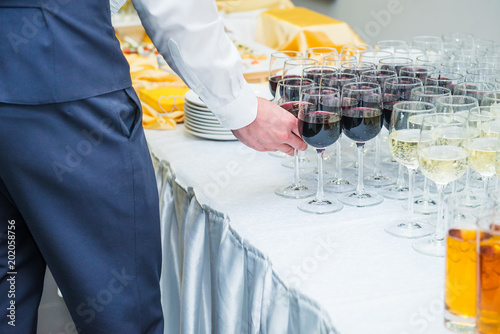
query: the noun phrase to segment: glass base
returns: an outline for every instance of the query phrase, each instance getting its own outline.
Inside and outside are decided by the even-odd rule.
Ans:
[[[315,194],[315,191],[300,183],[296,184],[292,184],[283,188],[279,188],[275,190],[275,194],[282,197],[289,198],[293,198],[297,199],[306,198],[311,196]]]
[[[425,255],[439,257],[444,257],[445,253],[445,239],[438,240],[433,237],[426,238],[420,239],[412,243],[413,248],[420,253]]]
[[[345,192],[352,191],[357,187],[346,179],[342,178],[335,178],[333,179],[329,179],[324,185],[324,189],[326,192],[341,193]]]
[[[304,202],[298,205],[298,209],[307,213],[322,214],[332,213],[340,211],[343,207],[343,205],[334,200],[328,199],[319,200],[315,198],[315,199]]]
[[[454,332],[459,333],[475,333],[476,324],[475,317],[464,317],[458,316],[452,313],[445,309],[444,314],[444,321],[445,327]]]
[[[300,157],[299,160],[299,165],[301,169],[310,168],[315,168],[317,164],[316,165],[316,161],[314,161],[310,160],[307,156],[305,157]],[[293,169],[294,167],[295,169],[295,159],[296,158],[292,157],[288,159],[286,159],[280,164],[284,167]]]
[[[364,184],[368,186],[377,187],[383,187],[391,185],[395,183],[395,181],[389,177],[383,174],[379,173],[372,173],[364,177]]]
[[[410,239],[414,238],[418,238],[430,235],[435,231],[435,228],[429,224],[423,221],[412,221],[401,220],[397,221],[391,222],[385,226],[384,230],[388,233],[392,235],[397,237]]]
[[[286,158],[291,156],[283,152],[279,151],[274,151],[276,152],[269,152],[268,154],[273,157],[282,158]]]
[[[340,202],[346,205],[360,207],[364,207],[371,206],[379,204],[383,202],[383,197],[376,193],[372,192],[366,192],[360,193],[356,192],[352,192],[339,197],[339,202]]]
[[[438,206],[436,201],[429,197],[422,197],[414,201],[413,206],[414,204],[414,212],[417,213],[427,215],[433,214],[437,213],[437,210]],[[408,205],[407,201],[403,204],[403,208],[406,210],[408,206]]]
[[[379,190],[379,194],[384,197],[386,198],[398,200],[407,200],[409,195],[409,187],[405,186],[394,185],[394,186],[385,187],[385,188]]]

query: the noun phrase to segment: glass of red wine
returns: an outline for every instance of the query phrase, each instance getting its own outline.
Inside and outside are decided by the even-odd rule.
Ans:
[[[377,205],[384,200],[378,193],[366,191],[364,187],[363,172],[364,144],[378,135],[381,130],[383,124],[382,103],[382,95],[380,86],[376,83],[364,82],[358,82],[344,85],[341,95],[341,102],[342,124],[343,134],[355,142],[358,150],[358,182],[356,190],[342,195],[339,199],[340,202],[347,205],[361,207]]]
[[[383,70],[390,70],[395,72],[399,75],[401,68],[405,67],[410,66],[413,64],[413,60],[411,58],[401,57],[387,57],[389,58],[384,58],[380,60],[378,65],[378,69]]]
[[[437,86],[444,87],[449,89],[453,92],[455,86],[460,83],[465,81],[465,77],[461,74],[457,73],[449,73],[441,71],[436,71],[438,72],[430,73],[424,82],[426,86]]]
[[[275,95],[277,84],[279,80],[283,79],[283,72],[284,64],[285,60],[295,57],[302,57],[302,53],[298,51],[278,51],[280,52],[275,52],[270,55],[269,72],[268,78],[270,91],[274,98]]]
[[[382,131],[375,139],[375,155],[374,168],[373,172],[366,176],[364,180],[365,184],[369,186],[380,187],[387,186],[395,183],[395,181],[390,177],[382,172],[380,164],[381,140]],[[371,82],[378,83],[382,89],[386,80],[392,78],[396,78],[397,76],[396,72],[389,70],[369,70],[361,72],[360,79],[361,82]]]
[[[325,197],[323,186],[323,155],[326,148],[334,143],[339,139],[341,131],[340,93],[337,89],[333,88],[312,87],[303,89],[301,93],[301,98],[298,115],[298,124],[299,132],[303,140],[310,146],[314,147],[317,153],[318,174],[317,181],[317,191],[314,198],[299,204],[298,208],[305,212],[319,214],[323,214],[336,212],[342,209],[344,206],[333,199]]]
[[[322,86],[328,84],[327,80],[329,80],[333,74],[335,74],[339,71],[335,67],[331,66],[319,65],[312,66],[304,67],[302,75],[304,79],[305,78],[310,79],[314,81],[315,85]],[[323,78],[328,78],[324,81]]]
[[[335,143],[335,169],[333,177],[326,180],[325,185],[325,189],[329,192],[340,193],[355,190],[355,185],[345,177],[344,178],[342,164],[342,153],[341,140],[337,140]],[[357,82],[358,78],[355,74],[345,73],[338,73],[334,74],[323,76],[323,87],[328,87],[338,89],[340,93],[344,85]]]
[[[404,67],[400,69],[399,76],[414,77],[418,78],[423,82],[425,82],[425,79],[430,75],[428,74],[433,73],[436,71],[436,67],[428,65],[418,65],[414,66],[410,66]]]
[[[465,83],[460,83],[455,86],[453,91],[453,95],[464,95],[476,98],[478,101],[479,105],[481,105],[484,95],[489,92],[495,91],[496,88],[494,84],[486,82],[463,82]]]
[[[279,81],[274,102],[289,112],[296,117],[298,116],[301,92],[305,88],[314,87],[314,83],[311,79],[300,78],[286,78]],[[314,194],[314,191],[300,182],[300,166],[298,152],[296,149],[294,152],[294,175],[293,182],[285,187],[281,187],[275,190],[275,194],[288,198],[305,198]]]
[[[350,62],[345,62],[341,64],[341,66],[340,73],[348,73],[357,75],[358,79],[360,77],[360,73],[367,70],[372,70],[376,69],[376,65],[370,62],[360,62],[356,63]]]

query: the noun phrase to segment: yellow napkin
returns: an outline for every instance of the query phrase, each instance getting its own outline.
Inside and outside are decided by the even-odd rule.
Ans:
[[[336,47],[340,53],[341,47],[346,44],[363,42],[349,26],[344,22],[329,17],[308,9],[300,7],[295,8],[277,9],[271,9],[260,14],[257,23],[256,41],[269,47],[278,50],[293,50],[302,52],[311,47]]]
[[[176,127],[176,123],[184,121],[184,95],[190,89],[186,87],[181,88],[175,87],[161,87],[163,88],[147,89],[139,89],[139,97],[142,103],[143,109],[143,126],[148,128],[163,129],[173,129]]]
[[[261,9],[284,8],[294,7],[293,3],[289,0],[216,0],[216,4],[219,11],[223,11],[227,13],[249,11]]]

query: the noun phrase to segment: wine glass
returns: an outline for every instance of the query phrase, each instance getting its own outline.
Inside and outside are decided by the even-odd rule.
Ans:
[[[365,184],[370,186],[381,187],[389,185],[394,183],[394,180],[388,176],[382,173],[380,166],[380,157],[381,133],[375,139],[375,155],[374,168],[373,172],[366,176],[364,180]],[[373,82],[378,83],[380,87],[384,87],[385,81],[391,78],[396,78],[397,76],[396,72],[388,70],[368,70],[362,72],[360,76],[360,81],[365,82]]]
[[[375,43],[375,50],[386,51],[392,53],[390,54],[394,54],[396,49],[408,49],[408,45],[405,41],[401,40],[382,40]]]
[[[328,66],[332,66],[336,68],[340,68],[342,63],[349,62],[357,62],[357,58],[356,57],[352,55],[341,54],[339,55],[328,55],[323,58],[323,60],[322,64]]]
[[[465,76],[467,70],[473,67],[472,63],[469,61],[449,60],[441,63],[441,70],[442,72],[451,73],[457,73],[462,75]]]
[[[286,78],[279,81],[274,102],[291,113],[297,118],[301,91],[307,87],[313,87],[314,83],[312,80],[303,78]],[[300,178],[300,170],[298,150],[294,150],[294,178],[292,184],[276,189],[275,193],[280,196],[288,198],[303,198],[311,196],[314,192],[306,186],[301,183]]]
[[[383,99],[384,126],[388,129],[390,124],[393,106],[396,102],[410,101],[411,91],[413,88],[422,86],[422,82],[419,78],[403,77],[387,79],[384,84]],[[398,177],[395,185],[389,186],[382,189],[378,192],[384,197],[394,199],[403,200],[408,198],[409,188],[405,185],[404,176],[404,167],[400,163],[398,170]]]
[[[309,48],[304,51],[304,55],[308,58],[314,59],[317,60],[319,65],[324,65],[323,62],[325,57],[328,56],[338,56],[338,52],[337,49],[330,47],[311,47],[313,48]]]
[[[423,65],[434,66],[438,72],[441,68],[441,63],[442,63],[447,59],[442,55],[430,55],[424,54],[426,55],[420,55],[416,57],[415,65]]]
[[[283,69],[285,60],[295,57],[301,57],[303,53],[296,51],[280,51],[278,52],[274,52],[270,54],[269,71],[268,78],[270,91],[273,97],[275,96],[276,89],[278,81],[283,78]]]
[[[496,115],[500,115],[500,91],[496,91],[488,92],[483,95],[483,98],[481,102],[481,106],[493,106],[496,108],[491,111]]]
[[[340,193],[354,190],[355,186],[346,178],[343,177],[342,160],[342,153],[341,140],[337,140],[335,143],[335,169],[333,177],[326,180],[325,185],[325,189],[330,192]],[[338,73],[334,74],[331,74],[324,76],[323,81],[324,87],[328,87],[335,88],[342,92],[342,89],[346,84],[358,82],[358,78],[355,74],[343,73]]]
[[[403,57],[388,57],[390,58],[385,58],[380,60],[378,65],[378,69],[383,70],[390,70],[396,72],[399,76],[400,69],[403,67],[410,66],[413,64],[413,60],[409,58]]]
[[[488,192],[488,187],[490,179],[495,175],[496,157],[496,152],[498,140],[495,136],[491,136],[489,129],[493,124],[498,129],[498,125],[495,114],[492,111],[492,107],[488,106],[483,106],[470,109],[468,117],[469,135],[468,140],[469,160],[469,166],[475,171],[480,174],[483,181],[483,192],[486,199]]]
[[[410,47],[425,50],[426,54],[430,55],[434,54],[443,55],[443,42],[441,38],[437,36],[416,36],[412,38],[410,43]]]
[[[444,87],[449,89],[453,92],[454,88],[456,85],[465,81],[465,77],[461,74],[456,73],[438,72],[429,74],[425,81],[425,85],[430,86],[437,86]]]
[[[339,139],[341,131],[340,94],[338,90],[333,88],[316,88],[312,88],[304,89],[301,94],[301,99],[298,116],[298,124],[299,132],[303,140],[309,145],[315,148],[317,154],[318,172],[316,196],[312,199],[298,205],[299,209],[305,212],[312,213],[321,214],[337,212],[343,208],[343,205],[332,199],[325,197],[323,186],[323,155],[325,148],[333,144]]]
[[[477,99],[479,104],[481,104],[484,94],[495,90],[495,85],[485,82],[464,82],[456,85],[453,91],[453,95],[464,95],[473,97]]]
[[[397,162],[407,167],[409,178],[409,190],[407,214],[405,219],[395,221],[388,223],[385,227],[385,231],[392,235],[405,238],[416,238],[425,236],[430,234],[435,230],[431,225],[423,221],[415,220],[413,217],[414,191],[415,173],[418,167],[417,154],[417,147],[419,140],[421,123],[412,121],[412,119],[422,119],[424,115],[435,113],[436,109],[431,103],[412,101],[394,103],[391,119],[389,133],[390,149],[391,153]]]
[[[367,141],[376,137],[380,131],[383,123],[382,106],[382,93],[379,85],[375,83],[363,82],[347,84],[343,87],[341,97],[342,121],[343,133],[350,139],[355,141],[358,149],[358,182],[356,190],[348,193],[340,197],[339,201],[347,205],[362,207],[375,205],[381,203],[384,199],[378,194],[373,192],[369,192],[364,189],[363,176],[363,167],[364,145]]]
[[[468,82],[486,82],[495,85],[495,79],[500,76],[500,70],[490,69],[492,68],[477,67],[479,68],[473,68],[466,71],[465,80]]]
[[[426,53],[426,51],[419,48],[413,47],[410,47],[406,48],[399,48],[395,50],[394,55],[395,57],[399,57],[410,58],[415,64],[417,57],[427,54]]]
[[[335,67],[322,65],[315,65],[313,66],[304,67],[302,75],[304,79],[305,78],[310,79],[314,81],[315,85],[319,86],[323,86],[328,82],[332,75],[337,73],[339,71]],[[323,78],[328,78],[324,81]],[[325,83],[322,82],[325,81]]]
[[[341,64],[340,72],[342,73],[346,73],[355,74],[359,78],[361,72],[365,71],[366,70],[376,69],[376,65],[372,63],[368,62],[359,62],[355,63],[351,62],[346,62]]]
[[[400,68],[399,76],[413,77],[418,78],[423,82],[425,82],[426,78],[428,77],[430,73],[434,73],[437,69],[433,66],[427,65],[418,65],[414,66],[410,66]]]
[[[317,60],[313,59],[305,58],[301,57],[297,58],[296,57],[285,60],[283,68],[283,78],[292,78],[297,77],[302,78],[304,68],[312,66],[317,66],[318,64]],[[314,162],[307,158],[304,151],[298,151],[299,167],[302,168],[311,168],[315,166]],[[282,166],[295,169],[296,167],[295,159],[286,158],[281,164]],[[299,95],[297,95],[297,99],[301,98],[299,93]]]
[[[438,86],[422,86],[413,88],[411,92],[410,100],[413,101],[425,102],[430,103],[435,106],[438,98],[444,96],[451,96],[451,90],[447,88]],[[413,210],[418,213],[425,214],[431,214],[437,212],[437,202],[432,198],[430,190],[430,183],[428,178],[424,176],[422,196],[416,199],[413,204]],[[419,127],[421,126],[421,118],[413,117],[413,122],[418,123]]]
[[[417,149],[418,165],[425,176],[435,182],[438,190],[438,208],[436,228],[433,236],[420,239],[413,243],[413,248],[419,252],[426,255],[443,257],[445,253],[444,202],[444,189],[446,185],[459,179],[465,172],[467,168],[467,161],[469,154],[466,148],[467,140],[467,123],[466,118],[456,114],[430,114],[423,117]]]
[[[360,61],[359,60],[359,54],[364,52],[373,50],[373,47],[367,44],[363,43],[354,43],[350,44],[345,44],[341,49],[340,55],[350,55],[355,56],[356,60]]]
[[[375,67],[377,66],[380,60],[386,58],[390,57],[394,54],[393,53],[389,51],[380,50],[377,50],[373,51],[366,51],[362,53],[359,54],[359,62],[364,63],[371,63],[375,65]]]

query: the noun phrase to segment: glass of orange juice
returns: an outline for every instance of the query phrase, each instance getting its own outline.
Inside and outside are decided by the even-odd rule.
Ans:
[[[446,256],[445,297],[445,304],[444,321],[447,328],[455,332],[462,333],[474,333],[475,328],[476,306],[477,268],[476,233],[477,229],[476,225],[477,217],[481,208],[481,201],[477,199],[477,203],[471,203],[469,197],[465,194],[456,194],[449,197],[446,202],[447,206],[447,217]]]
[[[497,212],[480,218],[477,223],[478,229],[478,259],[477,300],[476,333],[481,334],[495,334],[500,333],[500,216]]]

